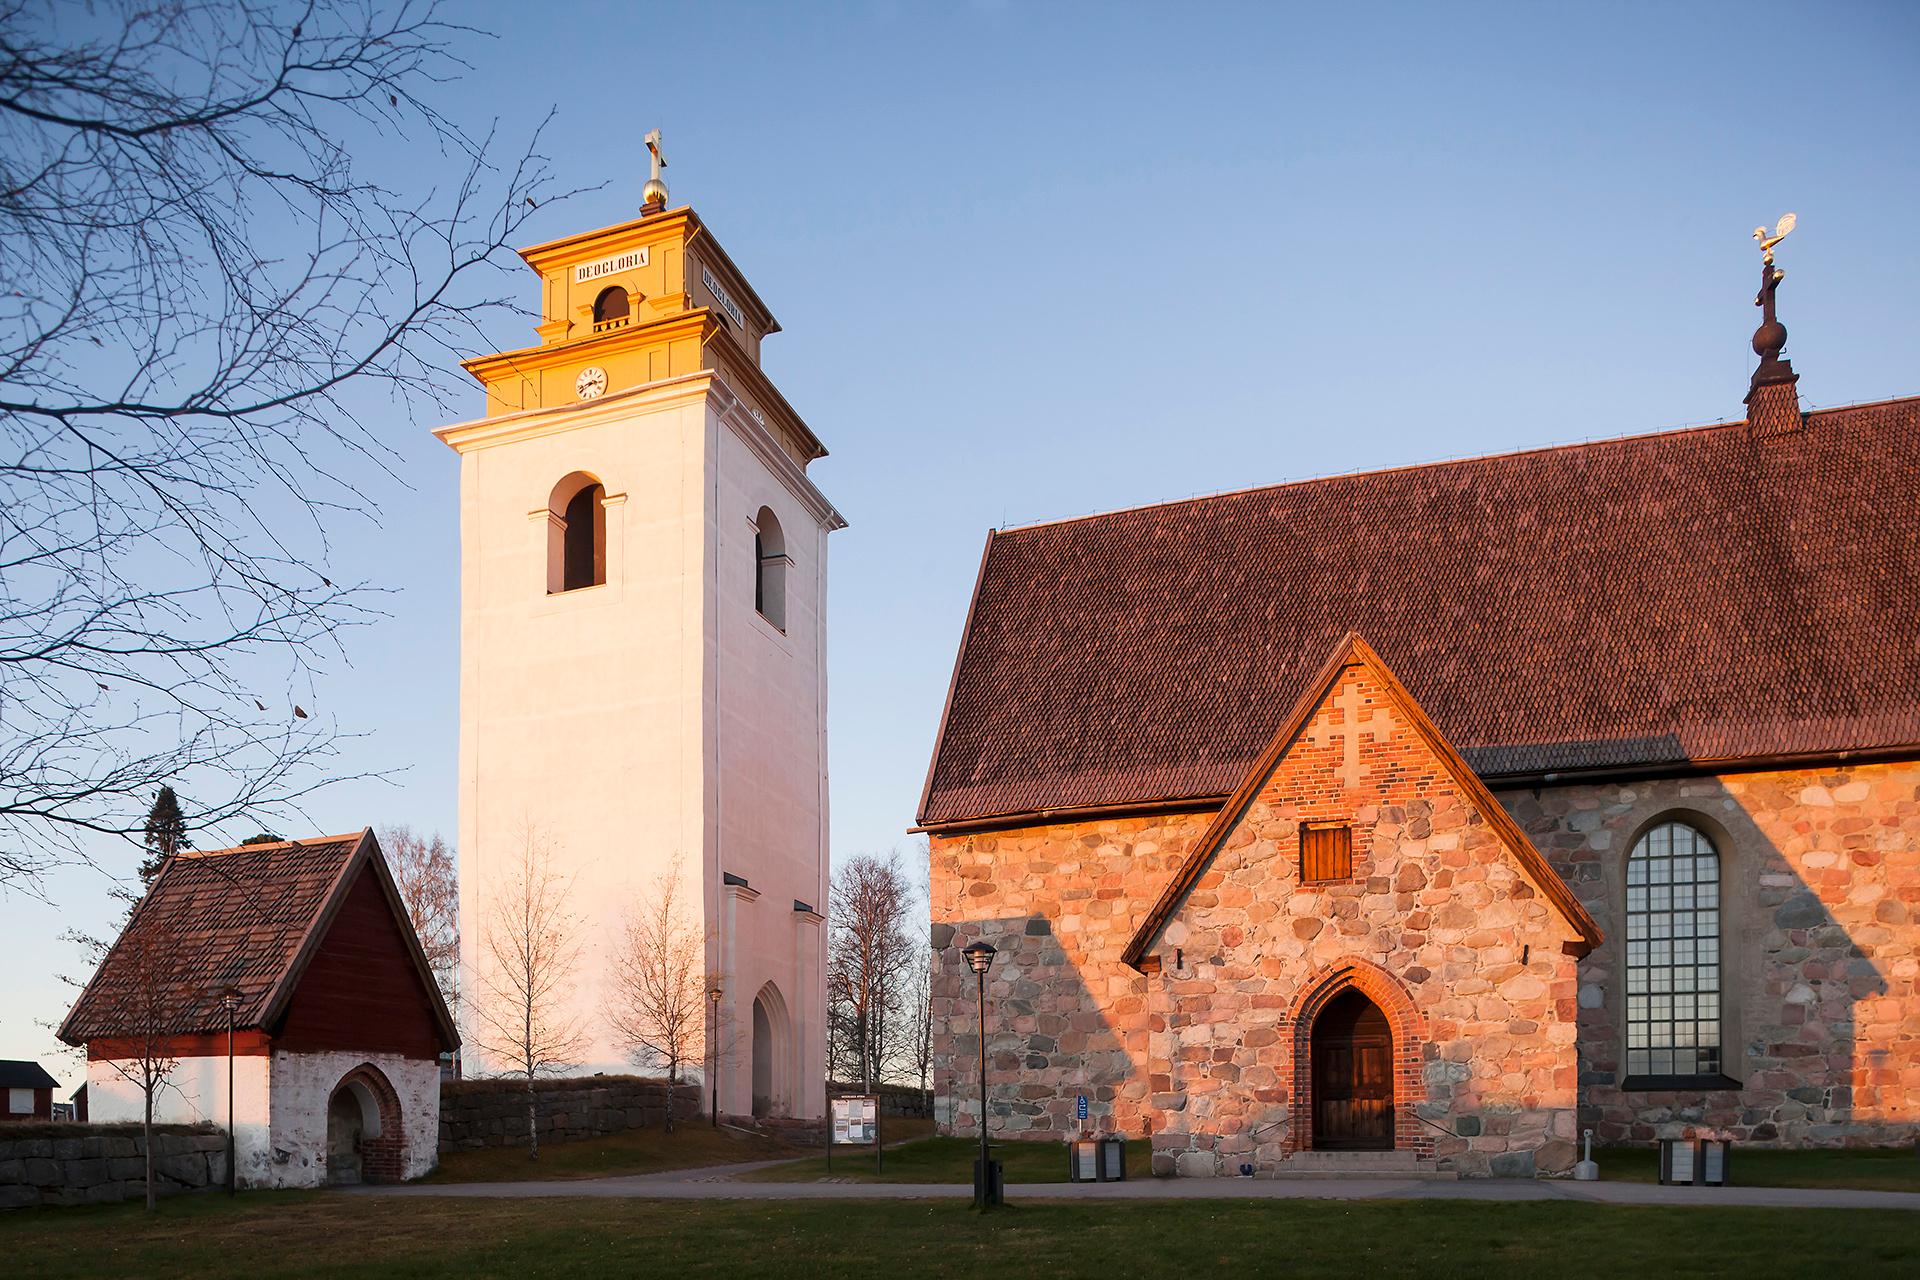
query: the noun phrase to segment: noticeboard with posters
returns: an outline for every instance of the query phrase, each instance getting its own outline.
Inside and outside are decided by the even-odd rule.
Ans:
[[[877,1170],[880,1166],[881,1152],[881,1122],[879,1097],[871,1095],[856,1095],[830,1098],[830,1113],[831,1123],[828,1148],[828,1163],[830,1169],[833,1146],[871,1146],[875,1153]]]

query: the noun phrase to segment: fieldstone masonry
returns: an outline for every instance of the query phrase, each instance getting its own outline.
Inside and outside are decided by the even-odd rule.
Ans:
[[[1887,1145],[1920,1139],[1920,763],[1894,763],[1558,788],[1507,794],[1502,801],[1571,884],[1610,936],[1581,966],[1579,1012],[1583,1121],[1602,1142],[1645,1142],[1699,1124],[1745,1141],[1792,1146]],[[1640,833],[1655,822],[1678,817],[1710,835],[1720,856],[1724,901],[1722,1054],[1740,1089],[1690,1094],[1621,1091],[1623,1003],[1619,971],[1625,857]]]
[[[632,1129],[664,1126],[668,1085],[657,1079],[617,1077],[567,1078],[535,1081],[536,1116],[541,1142],[575,1141]],[[439,1151],[525,1144],[528,1138],[525,1083],[511,1079],[481,1079],[447,1082],[441,1086],[439,1117]],[[674,1112],[680,1123],[694,1123],[704,1118],[699,1085],[680,1085]]]
[[[94,1129],[83,1125],[34,1126],[32,1136],[0,1137],[0,1209],[100,1203],[145,1197],[145,1145],[139,1128]],[[212,1129],[157,1129],[154,1138],[156,1193],[163,1195],[223,1189],[227,1180],[226,1134]]]
[[[936,984],[935,1113],[953,1133],[977,1133],[975,980],[958,952],[977,937],[1001,949],[988,981],[992,1133],[1056,1142],[1077,1131],[1075,1095],[1089,1096],[1089,1129],[1153,1135],[1155,1172],[1205,1175],[1273,1165],[1312,1144],[1308,1052],[1313,1013],[1341,989],[1357,988],[1387,1014],[1396,1053],[1396,1144],[1469,1176],[1561,1173],[1574,1163],[1578,1128],[1592,1124],[1603,1142],[1646,1141],[1702,1124],[1754,1143],[1804,1145],[1913,1141],[1920,1123],[1920,765],[1900,764],[1512,791],[1497,798],[1609,936],[1582,960],[1570,926],[1462,787],[1409,730],[1362,668],[1346,679],[1392,728],[1360,737],[1357,789],[1340,711],[1323,702],[1150,948],[1163,967],[1151,977],[1121,962],[1122,950],[1214,819],[1207,811],[935,836],[931,843]],[[1705,1094],[1626,1093],[1619,1086],[1624,1013],[1617,963],[1625,856],[1641,830],[1677,816],[1708,832],[1722,855],[1725,1062],[1743,1087]],[[1353,822],[1353,878],[1334,884],[1300,883],[1299,823],[1320,817]]]

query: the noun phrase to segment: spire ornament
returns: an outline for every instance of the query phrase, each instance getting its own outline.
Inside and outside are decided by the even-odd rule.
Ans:
[[[1798,381],[1789,362],[1780,356],[1787,338],[1787,328],[1777,319],[1775,296],[1779,285],[1784,278],[1784,271],[1774,266],[1774,247],[1794,230],[1797,220],[1795,213],[1787,213],[1780,219],[1770,236],[1764,226],[1755,228],[1752,236],[1760,244],[1763,255],[1763,269],[1760,287],[1754,303],[1763,309],[1763,320],[1752,337],[1752,348],[1761,361],[1753,374],[1751,389],[1756,390],[1763,386]]]
[[[640,211],[643,215],[661,212],[665,209],[668,192],[668,188],[660,173],[668,164],[662,148],[662,133],[657,127],[646,134],[644,140],[650,159],[651,175],[643,188],[643,200]]]

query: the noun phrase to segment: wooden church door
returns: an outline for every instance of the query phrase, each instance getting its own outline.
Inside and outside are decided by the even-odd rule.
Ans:
[[[1313,1145],[1318,1150],[1391,1150],[1394,1145],[1394,1109],[1391,1030],[1384,1013],[1360,992],[1351,989],[1332,1000],[1315,1021],[1311,1036]]]

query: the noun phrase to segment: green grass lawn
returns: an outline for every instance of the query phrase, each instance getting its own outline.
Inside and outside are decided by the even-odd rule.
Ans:
[[[442,1155],[440,1168],[423,1181],[437,1183],[520,1181],[593,1178],[649,1173],[675,1169],[790,1157],[808,1150],[769,1138],[750,1136],[724,1128],[712,1128],[702,1121],[682,1121],[671,1135],[658,1128],[637,1129],[585,1141],[542,1144],[539,1161],[530,1161],[524,1146],[457,1151]]]
[[[150,1218],[133,1205],[0,1214],[0,1249],[8,1274],[38,1277],[191,1276],[198,1280],[272,1280],[291,1276],[504,1278],[621,1276],[966,1278],[1222,1275],[1496,1277],[1723,1276],[1752,1280],[1836,1273],[1854,1278],[1920,1274],[1920,1217],[1908,1211],[1641,1208],[1560,1203],[1267,1201],[1030,1203],[979,1216],[963,1203],[643,1201],[588,1199],[505,1200],[365,1197],[323,1193],[249,1193],[233,1201],[210,1195],[173,1198]]]
[[[1730,1171],[1733,1184],[1745,1186],[1844,1188],[1920,1192],[1920,1154],[1912,1147],[1894,1148],[1782,1150],[1749,1149],[1736,1143],[1731,1153]],[[1596,1149],[1595,1158],[1602,1180],[1652,1183],[1658,1180],[1658,1148],[1647,1147]]]
[[[978,1153],[977,1141],[947,1137],[931,1137],[885,1152],[882,1171],[876,1175],[872,1149],[836,1148],[829,1174],[825,1157],[814,1157],[741,1176],[746,1179],[779,1182],[832,1180],[839,1181],[971,1184],[973,1163]],[[1068,1182],[1065,1142],[1003,1142],[992,1144],[993,1157],[1002,1162],[1006,1184]],[[1128,1142],[1127,1170],[1130,1177],[1147,1177],[1150,1170],[1150,1145],[1142,1139]]]

